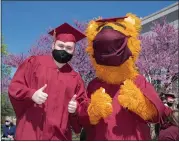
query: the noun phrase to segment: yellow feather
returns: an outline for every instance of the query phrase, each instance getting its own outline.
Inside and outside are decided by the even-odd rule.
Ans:
[[[94,94],[92,94],[91,98],[91,102],[89,106],[87,112],[88,110],[88,114],[90,119],[91,124],[95,125],[96,124],[98,123],[101,118],[105,118],[109,116],[112,112],[112,98],[106,93],[104,93],[102,92],[103,88],[99,88],[101,89],[96,90]]]
[[[118,98],[119,103],[125,108],[127,108],[133,112],[137,114],[142,118],[145,120],[152,120],[156,115],[157,117],[157,111],[155,107],[142,93],[138,87],[134,84],[132,80],[127,80],[123,83],[125,84],[121,86],[120,91]]]

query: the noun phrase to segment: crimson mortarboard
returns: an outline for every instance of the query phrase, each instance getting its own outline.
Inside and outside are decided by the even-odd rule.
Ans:
[[[85,35],[76,29],[72,27],[72,26],[67,23],[65,23],[61,25],[50,32],[49,33],[50,35],[55,36],[56,40],[59,40],[65,42],[77,42],[81,40],[86,37]]]
[[[126,16],[124,17],[120,17],[112,18],[108,18],[104,19],[96,20],[96,22],[116,22],[116,21],[121,19],[128,18]]]

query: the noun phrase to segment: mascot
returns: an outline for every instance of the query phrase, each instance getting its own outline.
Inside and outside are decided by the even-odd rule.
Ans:
[[[155,90],[151,84],[147,82],[145,78],[141,75],[139,73],[135,64],[141,50],[140,41],[138,38],[141,27],[141,20],[133,14],[129,13],[124,17],[93,20],[89,22],[86,32],[88,43],[87,52],[95,69],[97,77],[90,82],[87,89],[88,96],[91,100],[87,108],[88,118],[90,123],[83,125],[87,136],[87,140],[150,140],[150,129],[147,123],[157,123],[164,111],[164,106]]]

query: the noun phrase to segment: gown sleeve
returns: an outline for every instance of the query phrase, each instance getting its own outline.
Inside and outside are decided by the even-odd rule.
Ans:
[[[35,69],[36,64],[35,61],[35,57],[32,56],[24,61],[19,67],[16,72],[9,86],[8,92],[9,96],[11,102],[17,117],[21,117],[26,112],[28,108],[34,104],[34,103],[31,98],[32,98],[33,94],[35,93],[36,89],[31,88],[31,87],[33,83],[33,77],[32,79],[34,69]]]
[[[149,102],[149,103],[153,105],[156,110],[157,114],[157,115],[151,119],[149,119],[150,122],[157,123],[159,122],[161,117],[163,116],[165,108],[162,101],[161,100],[158,94],[155,90],[153,86],[148,82],[146,80],[142,75],[139,75],[137,79],[135,81],[136,86],[140,89],[142,93]],[[151,106],[150,104],[149,106]]]
[[[75,133],[78,134],[80,133],[83,126],[87,123],[89,123],[89,119],[88,117],[87,110],[89,103],[89,98],[88,100],[86,90],[84,84],[84,83],[80,76],[78,77],[79,79],[78,83],[75,93],[76,91],[77,98],[76,98],[78,105],[76,114],[70,114],[70,119],[71,125]]]
[[[34,60],[35,56],[34,58],[33,56],[29,58],[24,61],[18,68],[9,86],[8,93],[10,94],[8,95],[12,97],[16,100],[24,100],[31,99],[32,95],[34,94],[36,90],[31,88],[30,89],[30,84],[31,80],[32,72],[34,68],[35,60],[34,62],[35,58]]]
[[[127,108],[138,115],[143,119],[150,122],[154,123],[158,123],[160,119],[164,112],[164,106],[162,102],[154,88],[150,83],[146,81],[146,80],[142,75],[138,75],[134,81],[130,80],[126,80],[120,89],[120,94],[118,97],[119,102],[123,107]]]

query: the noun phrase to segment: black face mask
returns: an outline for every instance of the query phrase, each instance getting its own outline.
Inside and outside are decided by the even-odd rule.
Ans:
[[[64,50],[58,50],[54,49],[52,52],[53,58],[59,63],[66,63],[71,60],[71,59],[73,56],[74,55],[70,54]]]
[[[166,104],[170,107],[174,104],[169,102]]]

